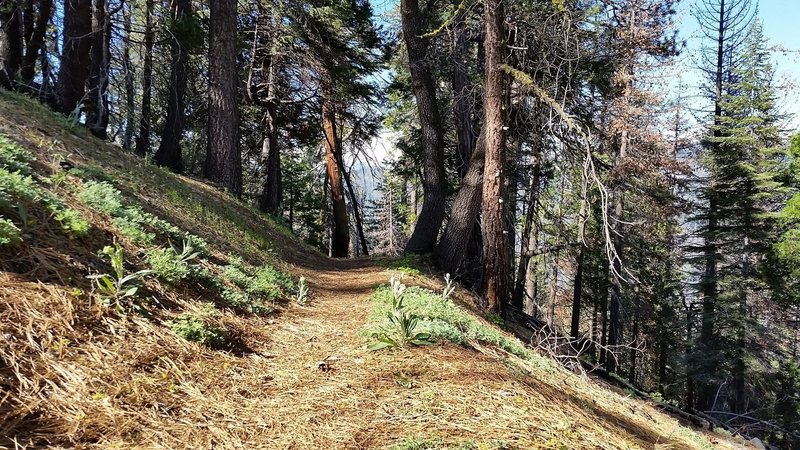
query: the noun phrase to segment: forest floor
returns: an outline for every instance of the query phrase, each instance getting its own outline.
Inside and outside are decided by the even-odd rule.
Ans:
[[[210,185],[163,171],[93,138],[30,100],[0,91],[0,132],[34,154],[37,175],[60,200],[89,219],[93,232],[79,239],[65,235],[43,214],[26,229],[23,244],[0,252],[0,448],[149,448],[436,449],[440,448],[657,449],[746,448],[744,442],[720,434],[690,429],[650,404],[588,376],[568,372],[546,358],[523,359],[479,340],[460,345],[444,341],[425,347],[369,351],[366,346],[373,340],[366,331],[375,307],[374,292],[392,276],[391,259],[330,260],[292,236],[288,231]],[[146,268],[145,249],[121,233],[117,222],[79,202],[75,194],[85,183],[74,177],[58,177],[64,162],[105,174],[130,202],[135,202],[145,211],[205,239],[210,245],[209,267],[238,257],[255,266],[273,265],[297,278],[304,275],[310,286],[309,303],[277,301],[271,314],[246,314],[222,304],[219,296],[202,284],[183,282],[170,287],[148,278],[141,294],[151,300],[146,315],[114,313],[96,302],[87,275],[103,268],[96,252],[105,245],[120,241],[126,250],[126,266],[133,270]],[[182,313],[200,311],[203,301],[218,305],[215,322],[226,325],[237,346],[219,351],[178,337],[168,324]],[[404,283],[440,292],[443,286],[437,275],[424,269],[405,276]],[[452,298],[481,324],[492,326],[475,312],[472,295],[459,289]]]

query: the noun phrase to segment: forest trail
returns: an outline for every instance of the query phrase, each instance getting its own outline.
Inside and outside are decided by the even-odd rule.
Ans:
[[[77,237],[65,233],[39,204],[29,205],[34,216],[23,242],[0,256],[0,448],[229,449],[582,449],[736,449],[744,446],[716,433],[692,430],[653,406],[601,382],[563,370],[555,362],[532,351],[523,358],[489,342],[519,342],[475,313],[472,295],[460,289],[446,303],[482,331],[455,330],[468,338],[459,345],[442,338],[432,346],[368,351],[379,302],[371,298],[379,285],[387,283],[394,270],[407,273],[402,283],[426,288],[430,299],[441,299],[442,284],[437,274],[384,266],[405,267],[406,261],[367,258],[332,261],[298,239],[285,228],[210,185],[163,171],[65,124],[32,100],[1,94],[0,131],[32,154],[36,180],[54,180],[40,185],[91,223],[91,233]],[[225,289],[195,278],[171,285],[148,276],[139,297],[147,313],[117,312],[103,305],[87,276],[110,268],[99,250],[116,242],[125,245],[125,269],[131,272],[151,267],[146,255],[167,243],[137,245],[108,214],[89,207],[75,195],[91,182],[63,172],[64,159],[120,189],[123,201],[208,242],[210,252],[201,264],[228,288],[233,286],[225,271],[245,266],[280,270],[295,280],[304,275],[311,289],[308,304],[300,305],[285,291],[266,313],[243,310],[225,297]],[[236,347],[216,348],[187,340],[174,330],[174,321],[186,316],[203,317],[211,307],[210,326],[222,326]]]

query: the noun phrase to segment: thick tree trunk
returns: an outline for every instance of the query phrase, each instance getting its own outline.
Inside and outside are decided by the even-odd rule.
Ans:
[[[452,203],[451,214],[440,240],[435,248],[434,255],[437,264],[442,271],[455,275],[458,271],[466,254],[473,229],[480,212],[482,195],[485,157],[485,131],[482,130],[475,149],[470,159],[470,163]]]
[[[467,171],[475,142],[472,126],[472,110],[470,94],[470,86],[468,80],[469,49],[465,26],[465,9],[457,9],[453,22],[454,43],[453,48],[453,69],[452,80],[454,100],[453,109],[457,146],[457,170],[460,178],[463,178]],[[458,8],[462,0],[452,0],[453,5]]]
[[[13,89],[22,61],[23,36],[22,35],[22,11],[20,2],[16,1],[4,0],[0,5],[0,84],[8,89]]]
[[[184,129],[185,99],[188,78],[187,67],[189,54],[186,45],[186,36],[172,36],[171,51],[171,70],[166,121],[165,122],[160,144],[155,154],[154,159],[156,163],[178,173],[183,170],[181,143]],[[191,0],[171,0],[170,4],[173,19],[177,22],[192,20]]]
[[[38,3],[38,9],[35,21],[31,18],[33,25],[26,42],[26,47],[20,74],[22,82],[28,85],[31,85],[35,76],[35,69],[37,60],[44,51],[45,38],[50,20],[53,10],[53,0],[40,0]]]
[[[408,53],[410,70],[421,128],[424,152],[423,171],[423,189],[424,201],[413,232],[406,246],[406,252],[423,253],[433,251],[445,214],[446,177],[444,167],[444,149],[443,130],[436,97],[436,88],[427,59],[428,42],[422,35],[421,16],[417,0],[401,0],[401,19],[404,39]]]
[[[57,110],[64,114],[71,114],[77,109],[84,98],[86,90],[86,83],[89,73],[89,62],[92,39],[92,0],[66,0],[64,8],[63,46],[59,69],[57,90]]]
[[[90,65],[88,82],[89,88],[89,100],[87,110],[87,125],[91,133],[102,139],[106,139],[109,117],[107,92],[109,83],[108,74],[110,59],[110,45],[111,23],[108,13],[106,0],[94,0],[93,4],[92,25],[92,44],[90,56]]]
[[[334,257],[347,257],[349,253],[349,244],[350,240],[348,215],[346,207],[342,175],[338,161],[340,157],[341,149],[336,130],[336,114],[334,105],[323,94],[322,101],[322,119],[325,138],[326,160],[326,168],[330,189],[333,213],[330,255]]]
[[[486,152],[483,182],[482,217],[482,228],[484,240],[485,274],[485,287],[488,311],[502,314],[509,294],[508,234],[507,213],[503,201],[505,197],[506,143],[505,120],[506,76],[502,69],[504,40],[503,24],[505,19],[501,0],[487,0],[484,4],[484,12],[486,31],[485,42],[486,60],[485,95],[484,105],[486,136]]]
[[[145,16],[144,45],[144,54],[142,84],[142,99],[140,115],[139,132],[136,140],[135,153],[140,156],[144,156],[149,152],[150,144],[150,133],[151,129],[150,125],[152,89],[152,69],[154,38],[153,33],[153,24],[154,4],[155,0],[145,0],[146,7]]]
[[[210,0],[209,68],[208,139],[206,158],[204,166],[204,176],[209,180],[220,184],[237,197],[241,197],[242,189],[242,168],[239,135],[239,114],[237,92],[236,40],[237,34],[237,0]]]

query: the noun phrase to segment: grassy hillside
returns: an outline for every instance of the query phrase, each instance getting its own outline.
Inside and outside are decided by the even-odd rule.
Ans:
[[[0,448],[395,448],[399,449],[466,448],[740,448],[725,437],[692,431],[649,405],[621,392],[565,371],[472,312],[465,292],[442,295],[442,282],[404,267],[405,261],[361,260],[332,261],[314,251],[276,224],[210,185],[172,174],[99,141],[30,100],[0,91],[0,382]],[[392,290],[385,286],[392,273],[405,273],[402,313],[419,321],[415,331],[435,344],[369,351],[377,336],[398,340],[385,315],[395,312]],[[303,297],[301,276],[311,289]]]

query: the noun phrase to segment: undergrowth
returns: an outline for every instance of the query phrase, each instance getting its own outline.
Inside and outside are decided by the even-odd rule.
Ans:
[[[521,358],[525,359],[544,367],[552,368],[552,362],[525,348],[519,341],[508,337],[497,329],[482,322],[459,307],[449,298],[439,293],[420,287],[408,287],[403,293],[403,308],[409,314],[418,317],[417,331],[429,334],[431,338],[449,341],[466,347],[471,340],[495,346]],[[383,285],[372,296],[375,306],[371,312],[367,330],[369,334],[379,333],[391,325],[387,317],[392,311],[394,297],[391,286]]]
[[[43,220],[53,220],[59,224],[61,229],[72,237],[86,236],[90,230],[90,224],[80,213],[67,207],[56,195],[45,187],[50,181],[45,178],[34,178],[31,163],[35,160],[32,154],[4,136],[0,134],[0,219],[4,223],[0,227],[0,245],[10,245],[22,242],[22,231],[37,224],[36,211],[44,210]],[[12,220],[12,216],[16,217],[16,223]]]
[[[184,313],[168,323],[173,332],[179,336],[189,341],[195,342],[212,347],[222,347],[227,341],[227,331],[224,327],[213,324],[213,319],[219,315],[212,303],[205,303],[200,305],[200,310],[196,313]]]

